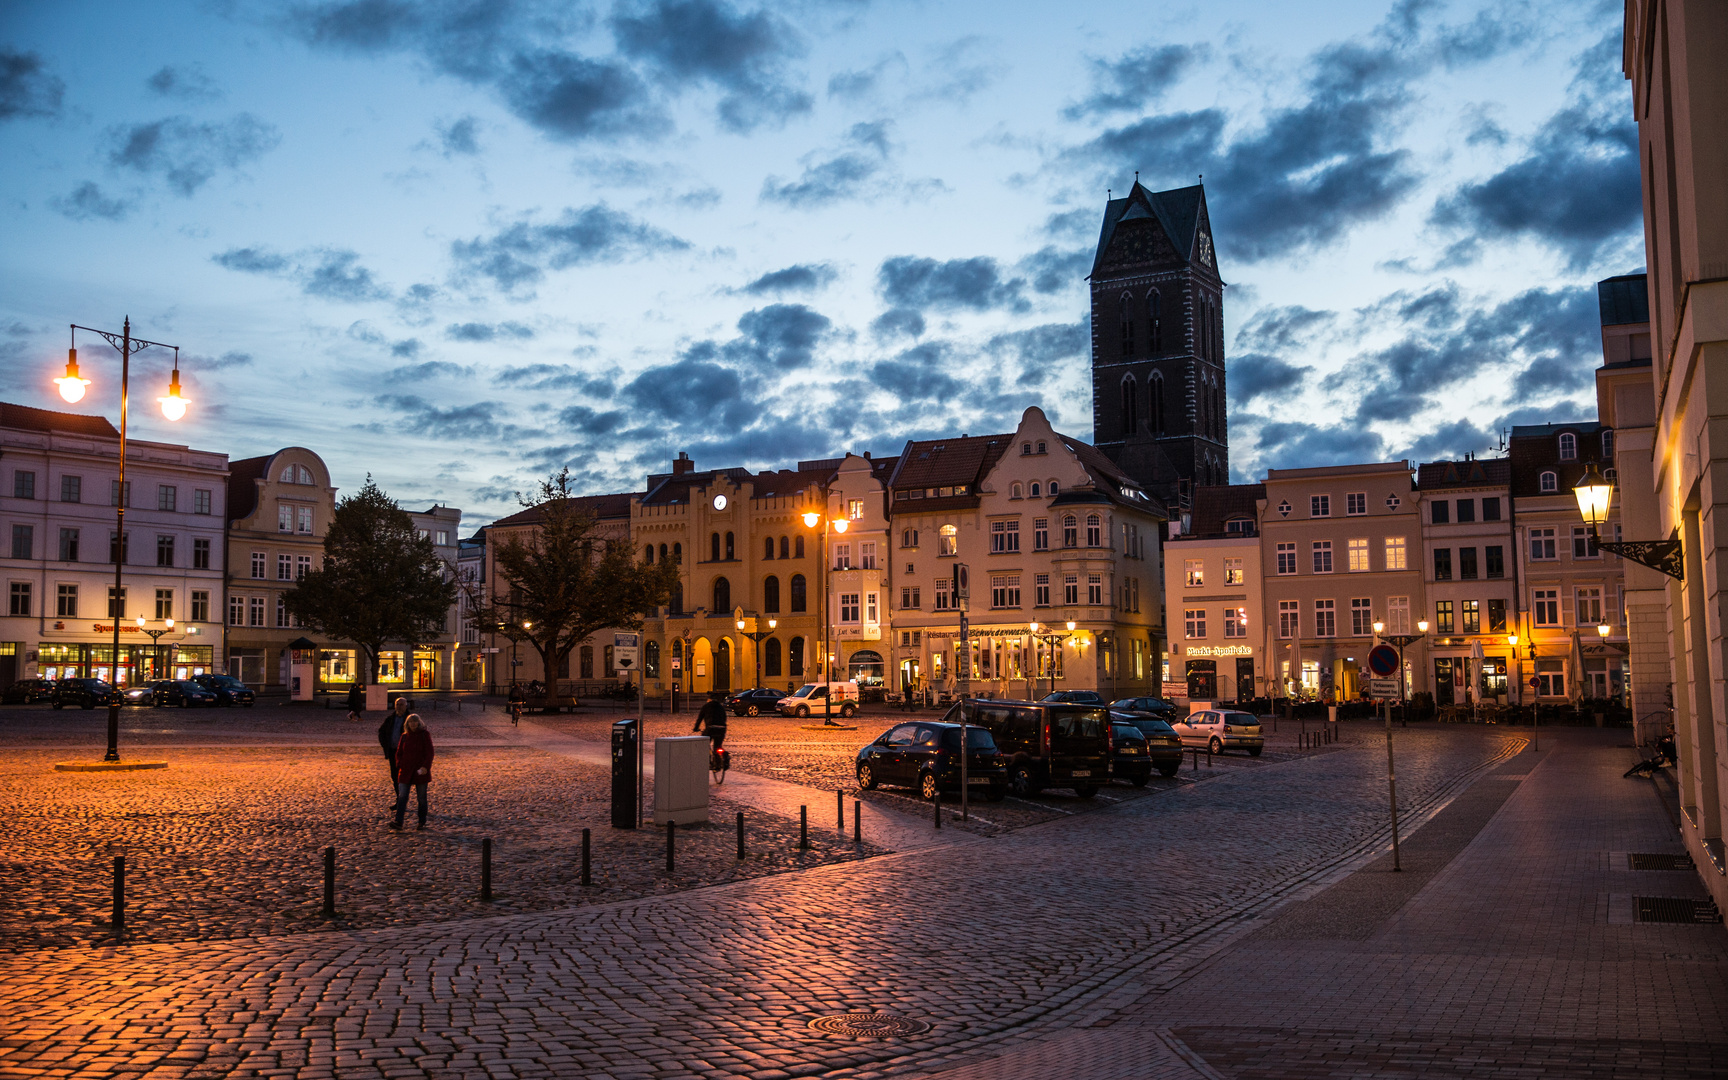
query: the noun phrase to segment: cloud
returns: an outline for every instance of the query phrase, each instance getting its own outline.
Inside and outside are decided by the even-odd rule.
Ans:
[[[827,92],[830,97],[851,100],[857,100],[873,94],[891,68],[897,68],[903,76],[909,69],[904,55],[896,50],[868,68],[843,71],[832,75],[827,84]]]
[[[1129,51],[1116,60],[1090,59],[1093,91],[1088,97],[1062,110],[1064,119],[1075,120],[1120,111],[1141,111],[1155,103],[1195,65],[1209,57],[1211,51],[1204,45],[1195,46],[1170,44],[1161,46],[1143,46]]]
[[[903,335],[917,338],[925,333],[926,323],[921,313],[913,308],[892,308],[876,318],[871,324],[872,333],[880,340]]]
[[[109,161],[115,168],[147,175],[161,175],[173,191],[188,198],[223,169],[236,169],[274,149],[282,140],[277,128],[245,112],[225,121],[199,123],[177,116],[146,123],[118,126],[108,129]]]
[[[439,439],[502,439],[505,433],[500,418],[504,408],[499,402],[485,401],[445,408],[434,405],[415,395],[388,394],[373,399],[379,406],[393,410],[402,415],[400,419],[372,426],[378,429],[411,436]]]
[[[255,247],[231,249],[213,256],[211,260],[225,268],[241,272],[267,274],[281,273],[289,268],[290,260],[281,254]]]
[[[1297,305],[1265,307],[1257,310],[1235,334],[1236,349],[1255,349],[1269,351],[1287,351],[1309,347],[1331,328],[1337,317],[1335,312],[1311,309]]]
[[[560,427],[591,436],[608,435],[624,427],[630,418],[621,410],[598,411],[586,405],[572,405],[561,410],[557,416]]]
[[[1372,462],[1383,459],[1384,441],[1371,430],[1353,425],[1322,426],[1299,421],[1262,423],[1254,444],[1261,467],[1292,468]]]
[[[619,393],[626,401],[651,417],[663,421],[696,425],[720,425],[744,427],[753,419],[754,407],[743,376],[733,368],[708,360],[687,356],[675,362],[646,369],[623,387]]]
[[[539,51],[516,55],[497,84],[511,111],[551,136],[570,141],[616,136],[655,137],[671,129],[671,121],[651,99],[647,84],[626,66],[556,51]]]
[[[400,366],[385,373],[385,379],[392,382],[403,381],[418,381],[439,378],[471,378],[477,370],[472,366],[457,364],[445,361],[426,361],[416,364]]]
[[[651,0],[616,11],[609,22],[621,53],[650,65],[661,79],[674,85],[706,83],[722,91],[717,111],[723,126],[735,132],[748,132],[760,126],[783,123],[789,117],[811,111],[812,96],[788,82],[785,62],[803,55],[805,44],[789,23],[766,11],[742,12],[720,0]]]
[[[479,121],[471,115],[467,115],[447,124],[436,125],[443,156],[450,157],[458,154],[472,156],[479,154],[478,131]]]
[[[1229,364],[1228,391],[1233,402],[1245,404],[1262,395],[1275,396],[1299,389],[1305,376],[1313,372],[1311,367],[1294,365],[1270,355],[1259,353],[1237,354],[1231,357]]]
[[[890,147],[887,121],[853,124],[842,142],[848,148],[828,155],[806,155],[804,171],[796,180],[784,181],[774,176],[765,177],[760,197],[763,202],[776,202],[796,209],[810,209],[871,193],[880,194],[886,189],[869,183],[889,172]]]
[[[557,222],[546,224],[519,222],[488,236],[452,243],[452,253],[462,274],[484,276],[505,292],[513,292],[541,280],[548,269],[559,270],[574,266],[621,262],[625,259],[690,248],[689,242],[600,203],[577,209],[566,208]]]
[[[60,113],[65,87],[62,80],[47,72],[42,57],[33,51],[25,52],[0,45],[0,121],[31,117],[54,117]]]
[[[870,369],[869,379],[900,401],[943,400],[958,397],[963,389],[962,383],[945,372],[953,365],[949,359],[950,346],[942,342],[928,342],[905,350],[892,359],[880,361]]]
[[[1071,323],[1050,323],[995,335],[988,340],[984,351],[998,358],[1013,356],[1024,368],[1047,369],[1058,365],[1062,362],[1087,356],[1089,351],[1090,318]]]
[[[223,96],[221,91],[198,64],[178,68],[166,65],[145,80],[146,86],[157,95],[189,101],[217,101]]]
[[[360,302],[390,298],[391,292],[378,282],[372,271],[359,264],[359,255],[351,250],[324,248],[308,249],[290,256],[261,247],[232,248],[212,256],[212,261],[230,270],[284,278],[295,281],[307,295],[344,302]]]
[[[391,356],[399,358],[413,358],[419,355],[423,347],[422,343],[416,338],[408,338],[393,343],[391,347]]]
[[[523,340],[534,337],[534,332],[531,328],[515,322],[507,322],[496,324],[470,322],[459,324],[452,324],[445,329],[445,336],[452,340],[468,342],[489,342],[502,338]]]
[[[742,287],[741,292],[752,295],[781,294],[792,292],[816,292],[835,280],[837,272],[831,264],[825,263],[797,264],[766,273]]]
[[[878,286],[885,299],[894,306],[920,309],[981,311],[999,309],[1020,312],[1030,308],[1023,295],[1025,283],[1022,278],[1006,279],[996,259],[984,257],[944,261],[910,256],[896,256],[883,261],[878,271]]]
[[[124,198],[104,196],[98,184],[86,180],[67,196],[55,198],[51,204],[58,212],[71,219],[81,221],[97,218],[113,221],[121,220],[129,213],[133,204]]]
[[[498,382],[508,385],[519,385],[532,390],[552,390],[563,389],[576,390],[595,398],[610,399],[616,392],[614,377],[609,374],[597,374],[569,365],[539,363],[505,368],[497,373]]]
[[[831,319],[801,304],[775,304],[744,314],[736,325],[742,337],[727,345],[723,351],[728,358],[749,369],[764,363],[783,372],[805,367],[814,361],[814,350],[832,327]]]
[[[977,35],[969,35],[944,46],[936,51],[927,67],[927,72],[934,75],[934,82],[917,96],[955,103],[963,102],[986,88],[1007,68],[995,60],[976,58],[982,50],[986,39]]]
[[[1064,250],[1053,246],[1047,246],[1022,259],[1016,268],[1030,277],[1033,290],[1043,294],[1051,294],[1082,284],[1091,267],[1093,253],[1090,247]]]
[[[1407,447],[1392,454],[1392,458],[1412,460],[1418,462],[1461,459],[1467,453],[1481,454],[1493,452],[1498,444],[1497,436],[1463,419],[1444,425],[1431,432],[1416,439]]]

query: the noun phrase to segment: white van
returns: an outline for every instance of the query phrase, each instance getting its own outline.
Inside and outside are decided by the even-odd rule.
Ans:
[[[837,714],[843,718],[850,718],[858,713],[859,691],[857,682],[806,683],[790,696],[780,700],[777,707],[781,715],[806,718],[814,714],[822,715]]]

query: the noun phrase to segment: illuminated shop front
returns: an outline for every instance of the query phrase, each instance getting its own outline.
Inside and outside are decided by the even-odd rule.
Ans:
[[[116,685],[127,686],[158,679],[183,679],[210,672],[213,659],[213,646],[163,643],[158,645],[138,644],[121,645]],[[45,679],[87,677],[116,682],[114,647],[109,644],[60,643],[40,643],[37,650],[38,673]]]

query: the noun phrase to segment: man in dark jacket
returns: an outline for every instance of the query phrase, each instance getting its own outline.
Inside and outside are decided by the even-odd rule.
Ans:
[[[693,732],[703,732],[705,728],[715,752],[720,750],[725,739],[727,726],[727,713],[723,703],[723,695],[711,693],[708,700],[699,711]]]
[[[378,729],[379,740],[390,769],[393,806],[395,801],[397,778],[396,761],[397,747],[402,737],[405,720],[409,713],[409,703],[407,697],[398,697],[395,702],[393,709],[386,714]]]
[[[354,682],[347,696],[348,719],[357,722],[364,716],[366,700],[365,688],[359,683]]]

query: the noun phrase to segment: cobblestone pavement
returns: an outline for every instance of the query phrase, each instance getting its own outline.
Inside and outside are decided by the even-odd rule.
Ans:
[[[1281,901],[1313,891],[1386,844],[1383,761],[1378,742],[1362,738],[1331,752],[1227,772],[1168,794],[983,839],[653,898],[465,921],[228,941],[35,951],[0,959],[0,1067],[1,1075],[269,1076],[663,1076],[918,1075],[1022,1049],[1102,1018],[1217,954]],[[1400,789],[1414,824],[1523,741],[1493,728],[1415,728],[1400,733]],[[822,1014],[882,1010],[931,1025],[927,1032],[895,1040],[820,1035],[807,1025]],[[1158,1053],[1179,1062],[1184,1040],[1171,1035]]]

